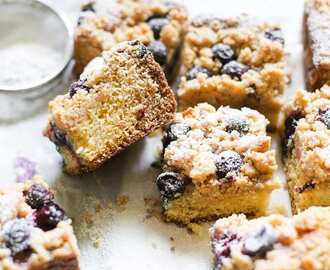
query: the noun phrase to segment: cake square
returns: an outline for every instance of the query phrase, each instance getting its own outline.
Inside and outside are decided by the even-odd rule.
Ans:
[[[328,41],[330,38],[330,0],[305,0],[303,25],[304,33],[304,62],[306,85],[308,90],[315,90],[330,82],[330,44]]]
[[[103,52],[102,56],[96,58],[89,64],[81,75],[79,80],[71,85],[69,93],[56,97],[49,105],[50,116],[48,126],[43,133],[56,145],[58,150],[64,159],[64,170],[68,173],[74,175],[95,170],[111,157],[133,143],[141,139],[158,128],[169,123],[173,120],[176,107],[176,103],[174,95],[168,84],[164,74],[159,64],[155,62],[151,52],[142,44],[138,41],[131,41],[116,45],[109,51]]]
[[[244,270],[248,269],[253,270],[275,270],[330,269],[329,253],[330,247],[330,207],[312,207],[307,210],[290,218],[279,215],[272,215],[252,220],[248,220],[245,215],[234,215],[228,218],[224,218],[217,221],[210,231],[213,250],[215,258],[214,262],[216,270]]]
[[[54,196],[45,183],[40,177],[35,177],[34,181],[29,181],[2,188],[0,190],[0,208],[1,212],[0,217],[0,269],[13,270],[17,269],[24,270],[52,270],[56,269],[71,270],[79,270],[79,259],[80,255],[71,224],[71,220],[67,218],[64,211],[59,205],[54,202]]]
[[[103,51],[111,49],[115,45],[124,41],[138,39],[152,51],[156,60],[163,68],[169,78],[175,69],[176,60],[178,57],[183,38],[187,29],[187,12],[185,8],[174,2],[162,0],[99,0],[92,1],[82,6],[82,9],[75,32],[75,59],[76,63],[75,70],[78,76],[86,65]]]
[[[296,94],[291,102],[286,107],[284,111],[284,121],[282,134],[283,140],[283,151],[284,169],[286,173],[293,211],[298,212],[312,206],[330,206],[330,103],[330,89],[328,85],[313,93],[300,90],[296,92]]]
[[[174,121],[165,131],[163,140],[164,148],[162,156],[162,172],[157,178],[156,183],[161,196],[164,216],[166,220],[182,224],[207,220],[236,213],[245,213],[256,216],[266,214],[270,192],[279,186],[273,175],[277,167],[274,150],[271,150],[271,138],[266,135],[266,126],[268,122],[266,118],[255,110],[244,108],[240,110],[222,106],[217,110],[209,104],[203,103],[176,114]]]
[[[254,18],[244,14],[238,17],[231,17],[222,19],[213,17],[197,17],[189,25],[182,52],[180,73],[181,79],[178,94],[180,109],[195,105],[200,102],[207,102],[214,106],[228,105],[237,108],[245,106],[253,108],[265,114],[273,128],[275,128],[282,103],[281,96],[288,81],[285,59],[284,40],[281,29],[277,24],[259,22]]]

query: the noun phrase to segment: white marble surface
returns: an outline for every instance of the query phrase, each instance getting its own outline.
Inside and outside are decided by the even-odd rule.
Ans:
[[[212,257],[208,243],[207,224],[203,229],[201,235],[188,234],[186,229],[164,223],[155,217],[145,220],[146,212],[144,201],[145,196],[158,196],[153,183],[155,171],[149,166],[155,158],[155,154],[160,142],[158,137],[148,138],[134,145],[110,161],[97,172],[83,177],[69,177],[61,173],[61,159],[50,142],[40,134],[46,123],[47,116],[44,110],[35,116],[22,121],[11,124],[0,124],[0,174],[1,184],[9,183],[15,181],[15,171],[13,166],[15,158],[20,155],[27,156],[38,163],[37,169],[58,192],[58,199],[74,220],[74,225],[82,252],[82,269],[168,269],[210,269],[212,264]],[[232,0],[228,1],[210,0],[192,0],[188,1],[180,0],[188,5],[191,14],[195,15],[200,12],[222,15],[234,15],[244,11],[254,14],[263,19],[274,20],[282,23],[286,37],[290,67],[293,72],[292,83],[287,92],[287,97],[296,89],[303,86],[301,31],[302,0],[249,0]],[[53,0],[75,21],[80,1]],[[124,211],[120,211],[115,205],[116,196],[120,194],[129,195],[129,201]],[[273,202],[285,204],[288,208],[288,200],[286,191],[279,191],[274,194]],[[94,206],[100,202],[103,206],[102,210],[96,211]],[[93,223],[86,222],[86,212],[92,217]],[[284,181],[283,173],[280,169],[277,177]],[[279,142],[275,138],[274,147]],[[169,238],[174,237],[174,242]],[[171,246],[176,249],[171,251]]]

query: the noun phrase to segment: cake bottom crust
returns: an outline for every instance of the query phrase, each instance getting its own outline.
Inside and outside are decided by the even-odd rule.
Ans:
[[[256,188],[249,190],[245,190],[235,193],[230,192],[226,193],[220,191],[216,192],[208,192],[208,194],[203,194],[196,192],[187,192],[177,199],[168,203],[164,213],[165,220],[184,225],[194,222],[213,220],[217,218],[227,216],[236,213],[243,213],[252,216],[262,216],[267,214],[268,204],[270,198],[271,192],[277,185],[274,183],[265,185],[261,188]]]

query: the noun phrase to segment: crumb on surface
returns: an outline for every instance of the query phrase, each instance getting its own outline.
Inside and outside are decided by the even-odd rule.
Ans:
[[[202,234],[203,228],[201,224],[195,223],[189,223],[187,226],[188,232],[192,234],[197,234],[195,235],[201,236]]]
[[[127,204],[129,200],[129,196],[125,195],[118,195],[116,198],[116,205],[120,207],[125,207]]]

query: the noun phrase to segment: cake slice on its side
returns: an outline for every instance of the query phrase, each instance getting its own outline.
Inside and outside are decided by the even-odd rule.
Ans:
[[[274,150],[270,149],[271,139],[266,133],[266,126],[268,122],[265,117],[256,111],[248,108],[234,109],[227,107],[221,107],[217,110],[210,105],[202,103],[181,113],[177,113],[174,121],[165,132],[163,141],[164,149],[162,160],[162,172],[158,177],[156,181],[162,200],[165,219],[171,221],[182,224],[205,220],[210,220],[222,216],[230,215],[234,213],[246,213],[252,215],[264,215],[267,209],[269,197],[273,189],[280,185],[272,177],[277,167]]]
[[[67,218],[64,211],[53,201],[54,196],[40,177],[36,177],[33,181],[29,181],[0,189],[0,269],[13,270],[52,270],[56,269],[75,270],[79,270],[79,252],[71,224],[71,220]]]
[[[49,105],[50,114],[48,126],[44,132],[45,136],[55,143],[64,160],[65,171],[73,175],[95,170],[104,162],[131,144],[141,139],[158,128],[169,123],[173,120],[176,107],[176,103],[174,95],[168,84],[162,69],[155,61],[150,51],[138,41],[120,43],[111,50],[104,52],[101,57],[97,57],[88,65],[78,81],[72,84],[69,92],[65,95],[56,97]]]
[[[330,269],[330,207],[312,207],[307,210],[291,218],[289,218],[279,215],[272,215],[252,220],[248,220],[245,215],[236,215],[218,220],[210,231],[214,256],[215,270],[276,270],[286,270],[319,269],[325,270]]]
[[[284,113],[285,119],[282,132],[283,142],[283,153],[284,167],[287,177],[289,190],[291,197],[292,207],[294,212],[298,212],[312,206],[330,206],[330,86],[325,86],[314,93],[299,90],[292,101],[286,106]]]

